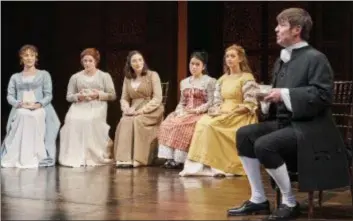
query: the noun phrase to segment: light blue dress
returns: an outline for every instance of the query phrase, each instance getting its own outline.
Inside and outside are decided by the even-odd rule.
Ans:
[[[21,148],[30,148],[23,144],[23,141],[18,142],[19,137],[22,137],[25,132],[21,127],[26,124],[16,123],[23,113],[28,117],[35,117],[35,112],[42,112],[42,116],[45,116],[45,119],[42,136],[44,139],[45,152],[38,158],[38,166],[53,166],[56,162],[56,141],[60,125],[59,119],[51,103],[53,97],[52,94],[52,83],[50,74],[44,70],[38,70],[32,81],[25,81],[22,72],[13,74],[8,85],[7,98],[10,105],[12,105],[12,109],[9,116],[6,128],[6,135],[3,143],[1,147],[1,165],[8,167],[18,167],[17,164],[21,164],[21,159],[24,157],[17,151],[28,151]],[[33,91],[36,102],[40,103],[43,107],[33,111],[29,111],[28,109],[18,108],[19,103],[23,101],[24,94],[29,91]],[[5,156],[11,152],[11,158]],[[36,125],[32,128],[36,130]],[[21,167],[26,167],[26,165],[21,165]],[[17,145],[17,143],[22,143],[22,144]]]

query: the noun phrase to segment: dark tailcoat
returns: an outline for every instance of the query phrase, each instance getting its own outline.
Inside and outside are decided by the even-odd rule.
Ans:
[[[276,86],[276,82],[281,78],[281,87],[289,89],[290,99],[292,107],[291,122],[297,136],[298,154],[299,190],[301,191],[320,190],[344,187],[349,185],[348,164],[343,141],[337,128],[333,120],[331,110],[331,105],[333,93],[333,72],[329,62],[324,54],[310,46],[297,49],[293,49],[291,60],[285,64],[287,69],[284,72],[280,71],[282,64],[281,60],[277,59],[274,67],[273,76],[273,85]]]

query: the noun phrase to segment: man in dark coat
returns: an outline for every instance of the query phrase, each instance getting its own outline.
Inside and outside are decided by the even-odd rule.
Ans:
[[[267,219],[272,220],[296,218],[300,213],[299,206],[292,191],[287,168],[291,166],[288,161],[295,162],[294,167],[299,173],[299,191],[321,190],[344,187],[349,185],[348,163],[343,141],[333,121],[330,106],[332,101],[333,85],[333,72],[325,55],[312,47],[307,42],[312,25],[312,20],[310,16],[305,10],[298,8],[292,8],[282,11],[277,17],[278,24],[275,30],[277,35],[277,43],[284,48],[274,66],[272,88],[261,102],[261,110],[268,113],[268,119],[264,122],[243,127],[238,130],[236,134],[238,153],[248,177],[251,189],[251,198],[238,208],[232,208],[228,210],[228,215],[270,214],[269,202],[265,195],[260,173],[260,165],[262,164],[278,186],[282,194],[282,203]]]

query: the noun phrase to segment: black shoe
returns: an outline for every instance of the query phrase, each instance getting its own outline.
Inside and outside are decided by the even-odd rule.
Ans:
[[[269,201],[266,201],[262,203],[254,203],[248,200],[249,201],[244,202],[243,205],[237,208],[232,208],[227,211],[228,216],[234,216],[253,215],[259,215],[261,214],[266,215],[270,214],[270,206]]]
[[[300,206],[298,202],[297,203],[295,207],[290,207],[284,204],[282,204],[269,216],[267,220],[288,220],[297,218],[300,214]]]
[[[172,167],[173,160],[171,159],[167,159],[167,161],[160,167],[167,169],[171,169]]]
[[[174,161],[174,163],[172,165],[171,169],[183,169],[183,163],[179,163]]]
[[[126,169],[129,168],[133,168],[133,165],[131,164],[120,164],[115,166],[117,167],[115,168],[122,168]]]

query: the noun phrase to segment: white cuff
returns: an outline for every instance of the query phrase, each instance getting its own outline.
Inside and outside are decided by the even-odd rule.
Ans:
[[[270,102],[262,101],[260,101],[260,105],[262,113],[264,114],[268,114],[270,106]]]
[[[281,96],[281,97],[287,109],[292,112],[292,107],[290,99],[290,95],[289,90],[288,88],[283,88],[280,90]]]

